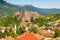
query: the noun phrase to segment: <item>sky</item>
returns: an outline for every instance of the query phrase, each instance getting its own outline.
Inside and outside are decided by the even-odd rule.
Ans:
[[[23,5],[27,4],[28,5],[32,5],[39,8],[56,8],[60,9],[60,0],[6,0],[7,2],[12,4],[19,5]]]

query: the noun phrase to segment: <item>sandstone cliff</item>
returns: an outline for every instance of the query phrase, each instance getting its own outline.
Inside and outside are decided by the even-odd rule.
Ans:
[[[26,26],[27,23],[33,21],[31,20],[35,20],[35,19],[43,16],[40,15],[36,12],[28,11],[24,10],[21,14],[19,11],[15,11],[15,12],[14,16],[17,16],[18,14],[19,18],[17,18],[22,20],[21,24],[22,26]]]
[[[21,13],[18,11],[15,12],[14,16],[19,15],[19,18],[24,22],[31,22],[31,19],[35,20],[35,19],[43,16],[39,15],[37,12],[27,11],[25,10]]]

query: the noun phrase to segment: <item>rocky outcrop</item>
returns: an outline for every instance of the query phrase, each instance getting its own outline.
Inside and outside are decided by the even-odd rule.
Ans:
[[[21,13],[17,10],[15,10],[15,12],[13,16],[16,16],[20,14]]]
[[[37,19],[35,18],[43,17],[36,12],[28,11],[24,10],[21,14],[19,11],[15,11],[15,12],[14,16],[18,15],[20,17],[18,18],[22,20],[21,24],[22,22],[21,26],[22,24],[26,25],[28,21],[29,22],[32,22],[30,21]]]
[[[35,20],[36,18],[41,17],[37,12],[28,11],[24,10],[21,14],[18,10],[16,10],[14,16],[19,15],[19,18],[24,22],[31,22],[31,20]]]

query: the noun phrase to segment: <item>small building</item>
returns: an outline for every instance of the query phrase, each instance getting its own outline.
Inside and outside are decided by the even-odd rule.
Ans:
[[[6,37],[5,40],[15,40],[13,37],[9,36],[10,37]]]
[[[53,35],[54,30],[53,32],[53,30],[47,27],[42,27],[39,29],[42,35],[46,37],[52,37]]]

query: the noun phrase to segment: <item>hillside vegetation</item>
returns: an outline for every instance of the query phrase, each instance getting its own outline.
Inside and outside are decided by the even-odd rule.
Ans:
[[[49,20],[57,22],[60,22],[60,14],[54,14],[46,18],[49,18]]]
[[[0,26],[7,27],[7,26],[12,27],[14,27],[15,23],[17,27],[18,25],[19,27],[21,20],[22,19],[18,19],[18,16],[14,16],[13,18],[13,15],[7,15],[9,16],[4,17],[6,16],[0,18]]]

